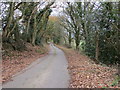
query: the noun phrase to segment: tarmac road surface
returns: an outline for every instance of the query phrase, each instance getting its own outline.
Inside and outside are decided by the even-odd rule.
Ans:
[[[12,79],[12,81],[7,82],[2,85],[4,89],[5,88],[68,88],[69,85],[69,81],[70,77],[67,69],[68,65],[66,58],[64,55],[63,51],[59,49],[52,44],[50,44],[50,51],[48,55],[39,59],[34,62],[29,66],[22,71],[16,74]]]

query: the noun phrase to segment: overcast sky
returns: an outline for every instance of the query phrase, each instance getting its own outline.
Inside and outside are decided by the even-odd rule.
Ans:
[[[52,6],[56,6],[56,8],[52,8],[53,13],[52,11],[51,15],[53,16],[57,16],[61,14],[62,14],[63,8],[65,8],[66,7],[65,2],[57,2]]]

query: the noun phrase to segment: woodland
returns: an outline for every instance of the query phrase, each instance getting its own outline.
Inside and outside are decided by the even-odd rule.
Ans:
[[[60,6],[63,8],[62,14],[55,16],[51,16],[53,9],[57,7],[54,2],[41,1],[41,2],[0,2],[1,12],[2,28],[1,32],[3,33],[1,34],[2,40],[2,54],[4,55],[10,51],[18,51],[22,52],[27,50],[27,48],[26,43],[30,43],[33,47],[38,46],[44,47],[44,44],[47,43],[51,42],[58,45],[63,45],[67,47],[68,48],[72,48],[77,51],[83,53],[87,56],[88,56],[94,61],[98,64],[104,64],[108,66],[114,66],[118,67],[118,74],[120,74],[120,2],[64,2],[64,6]]]

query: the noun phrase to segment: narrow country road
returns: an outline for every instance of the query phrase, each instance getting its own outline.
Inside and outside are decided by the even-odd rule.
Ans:
[[[32,64],[22,71],[14,76],[12,79],[13,80],[8,82],[4,84],[3,83],[3,88],[67,88],[69,84],[69,79],[70,77],[68,73],[67,67],[68,65],[67,66],[67,61],[64,55],[63,51],[62,51],[56,47],[52,44],[50,46],[50,50],[49,55],[46,56],[37,60],[34,62]]]

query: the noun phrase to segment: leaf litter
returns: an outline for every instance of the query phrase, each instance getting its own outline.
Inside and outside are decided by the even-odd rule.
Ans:
[[[118,85],[111,86],[111,85],[113,82],[115,78],[116,72],[117,74],[117,69],[115,68],[104,66],[97,64],[96,64],[88,57],[82,54],[81,54],[74,50],[65,48],[66,47],[57,46],[64,51],[68,61],[68,68],[71,78],[69,88],[120,88]]]

